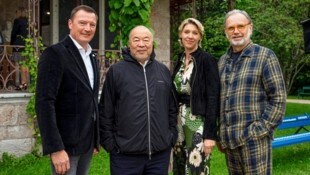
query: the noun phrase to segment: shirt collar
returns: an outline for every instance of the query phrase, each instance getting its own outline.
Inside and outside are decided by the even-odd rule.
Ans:
[[[70,35],[69,35],[75,45],[78,49],[78,50],[82,51],[80,50],[83,50],[87,56],[88,55],[91,53],[92,49],[90,45],[88,44],[87,43],[87,48],[86,53],[83,47]]]

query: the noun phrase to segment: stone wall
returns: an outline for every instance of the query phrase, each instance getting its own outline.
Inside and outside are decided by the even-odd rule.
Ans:
[[[16,93],[12,94],[4,93],[0,95],[0,159],[2,158],[2,154],[5,152],[12,154],[16,156],[21,156],[27,153],[31,152],[35,142],[35,139],[33,138],[32,131],[29,127],[27,122],[28,116],[25,111],[26,111],[26,106],[28,102],[29,98],[31,94],[27,93]]]

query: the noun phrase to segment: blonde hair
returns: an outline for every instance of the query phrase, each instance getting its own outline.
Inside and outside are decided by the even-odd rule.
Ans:
[[[184,20],[183,20],[179,27],[178,28],[179,36],[180,36],[184,28],[187,24],[192,24],[196,26],[201,36],[201,40],[199,41],[199,45],[201,48],[201,43],[204,33],[204,28],[200,21],[194,18],[188,18]],[[181,45],[182,45],[181,39],[179,37],[179,40],[178,40]]]

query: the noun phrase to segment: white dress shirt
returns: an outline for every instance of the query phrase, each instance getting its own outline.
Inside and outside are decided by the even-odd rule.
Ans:
[[[78,49],[85,65],[87,71],[88,77],[89,78],[91,87],[93,88],[94,84],[94,74],[93,69],[90,58],[90,54],[92,50],[91,46],[88,43],[87,48],[87,50],[84,50],[84,49],[76,40],[71,37],[71,35],[69,35],[73,41],[75,45]]]

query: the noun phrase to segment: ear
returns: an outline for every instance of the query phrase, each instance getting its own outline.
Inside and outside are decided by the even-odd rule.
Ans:
[[[68,21],[68,26],[70,30],[72,27],[72,20],[70,18]]]

